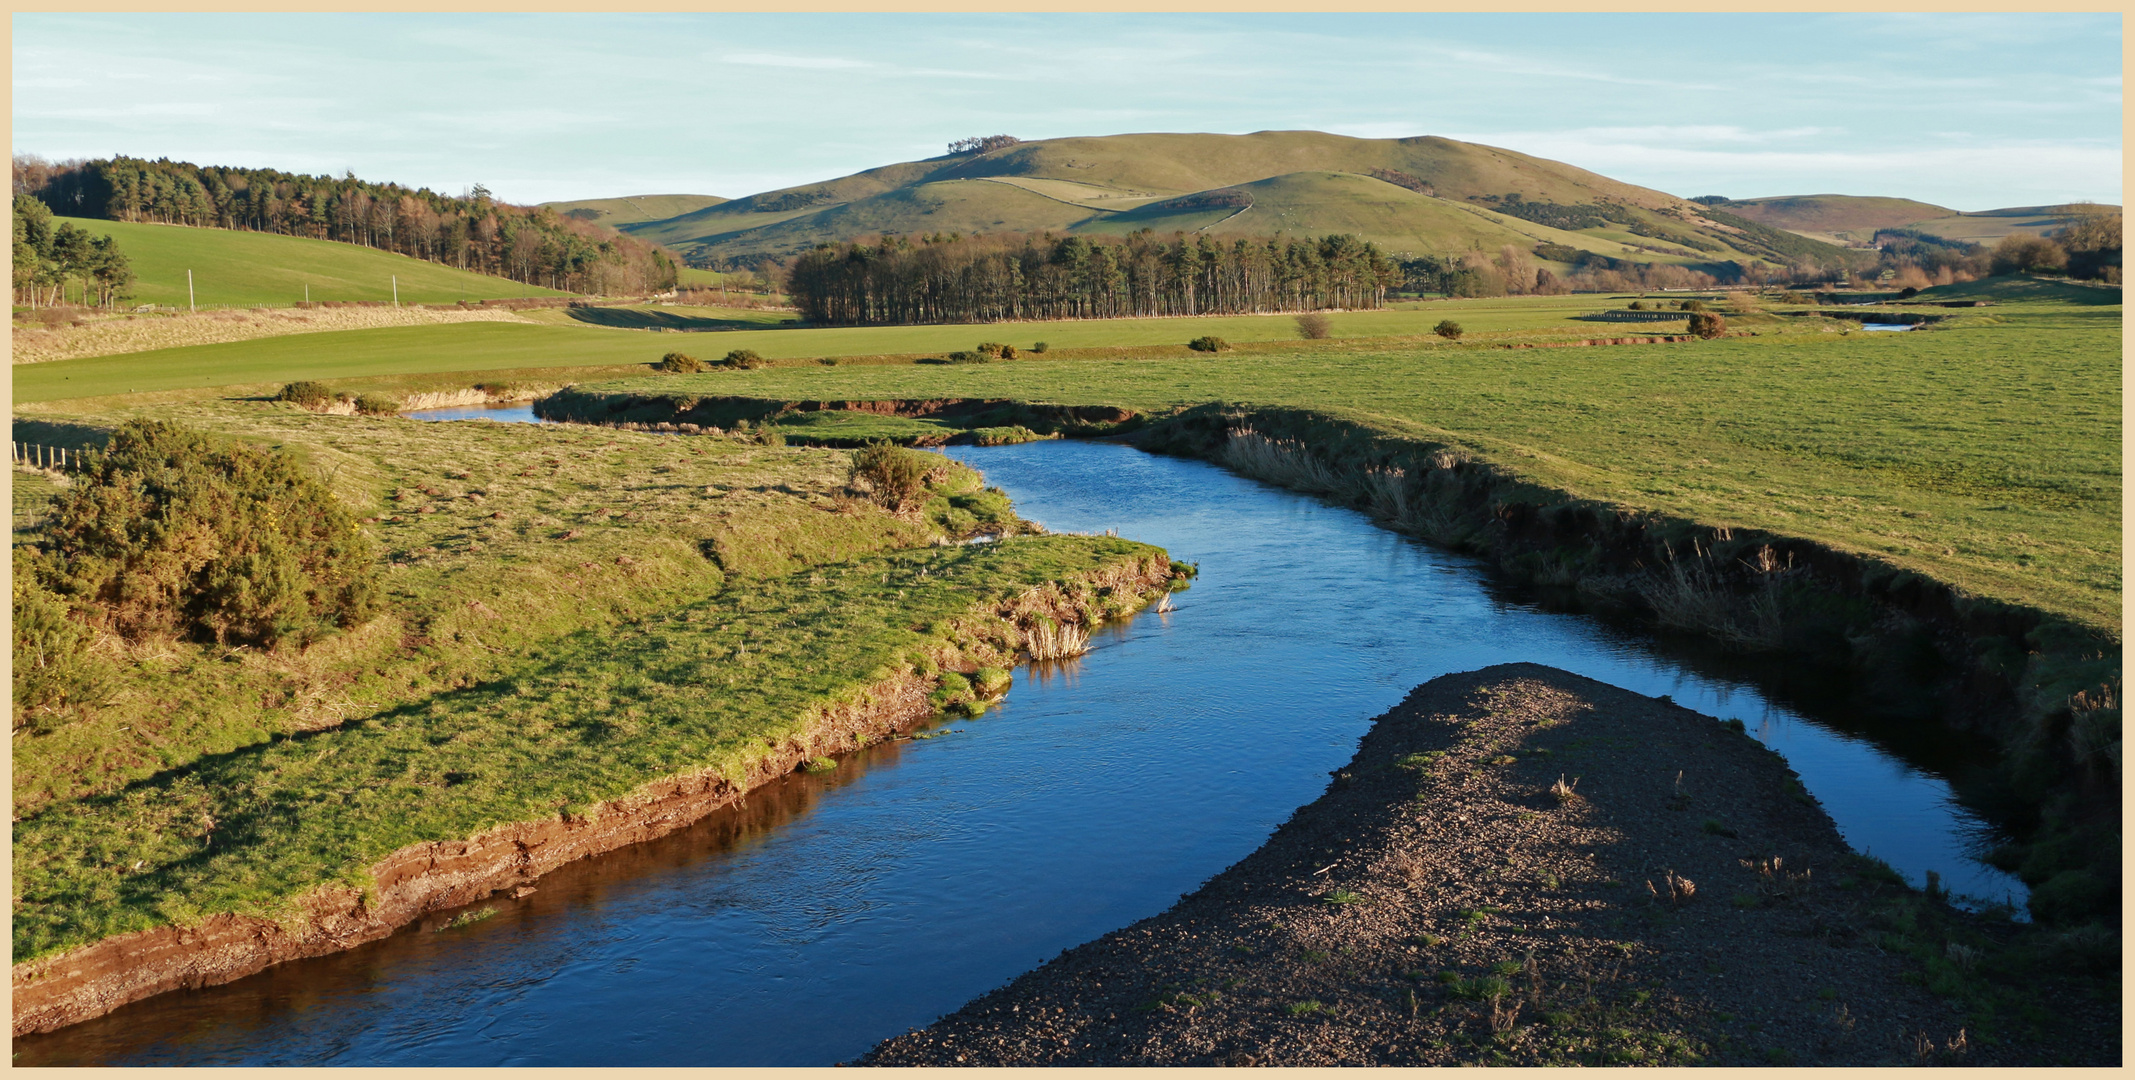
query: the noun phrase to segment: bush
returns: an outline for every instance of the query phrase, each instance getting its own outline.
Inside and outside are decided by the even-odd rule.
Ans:
[[[1921,290],[1915,287],[1908,286],[1898,293],[1898,300],[1910,299],[1918,295]]]
[[[1709,309],[1702,301],[1694,299],[1682,301],[1679,306],[1681,310],[1688,312],[1704,312]]]
[[[1016,359],[1018,355],[1017,349],[1012,345],[1003,345],[999,354],[999,358],[1006,360]]]
[[[474,389],[492,397],[510,397],[516,389],[511,383],[499,382],[484,382],[475,384]]]
[[[700,359],[685,353],[675,351],[664,354],[658,366],[661,370],[670,373],[696,373],[705,370],[705,364]],[[728,358],[731,362],[732,353]]]
[[[1301,338],[1307,340],[1318,340],[1328,338],[1332,324],[1326,315],[1315,313],[1297,315],[1295,322]]]
[[[327,406],[337,398],[336,392],[324,384],[316,381],[299,381],[286,384],[276,396],[275,400],[290,402],[308,409],[319,409]]]
[[[948,354],[946,358],[947,362],[953,364],[967,364],[986,363],[990,361],[990,357],[983,352],[971,351],[956,351]]]
[[[728,352],[721,363],[728,366],[745,370],[754,370],[765,366],[767,362],[756,351],[745,349],[739,349]]]
[[[1433,329],[1433,333],[1448,340],[1458,340],[1464,333],[1463,328],[1455,321],[1449,319],[1440,321]]]
[[[1645,304],[1641,301],[1633,301],[1628,306],[1628,310],[1637,311],[1645,310]]]
[[[2051,239],[2025,234],[2013,234],[2002,239],[1993,249],[1991,255],[1991,274],[1998,275],[2014,273],[2063,270],[2068,264],[2067,252]]]
[[[990,342],[982,342],[976,346],[975,351],[990,358],[999,358],[1003,356],[1005,350],[1012,348],[1002,343]]]
[[[110,665],[87,650],[93,633],[80,622],[70,617],[65,602],[38,583],[30,566],[18,565],[13,590],[13,727],[43,733],[59,727],[69,713],[94,707],[100,703],[112,673]],[[26,561],[35,564],[33,552]]]
[[[1226,350],[1230,348],[1230,344],[1220,338],[1212,336],[1204,336],[1192,340],[1188,344],[1188,348],[1195,351],[1212,353]]]
[[[370,617],[379,596],[374,555],[350,512],[289,453],[214,439],[157,421],[132,421],[116,429],[108,449],[53,500],[36,572],[42,585],[122,635],[136,639],[159,634],[272,647],[285,640],[308,641],[330,628],[352,626]]]
[[[1049,346],[1047,342],[1040,341],[1035,343],[1032,347],[1030,351],[1036,354],[1043,354],[1049,352]]]
[[[1692,314],[1689,320],[1689,332],[1703,339],[1713,339],[1723,336],[1726,332],[1726,325],[1723,317],[1715,313],[1696,312]]]
[[[877,502],[894,512],[901,512],[916,508],[924,502],[927,478],[937,464],[927,455],[886,442],[876,440],[853,454],[852,480],[865,482]]]
[[[402,401],[398,398],[382,394],[361,394],[354,399],[355,410],[359,414],[369,416],[385,416],[398,414],[402,407]]]

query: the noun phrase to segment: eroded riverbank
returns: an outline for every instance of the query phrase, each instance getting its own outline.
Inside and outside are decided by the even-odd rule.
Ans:
[[[1897,909],[1920,902],[1884,867],[1856,856],[1780,757],[1716,719],[1556,669],[1518,663],[1433,679],[1379,719],[1321,797],[1298,811],[1264,845],[1163,913],[1076,948],[920,1031],[888,1039],[859,1064],[1005,1066],[1604,1064],[2118,1064],[2117,1007],[2074,992],[2051,1024],[1982,1035],[1960,1005],[1921,986],[1915,966],[1880,944]],[[1951,950],[1985,951],[2005,926],[1942,913],[1954,927]]]

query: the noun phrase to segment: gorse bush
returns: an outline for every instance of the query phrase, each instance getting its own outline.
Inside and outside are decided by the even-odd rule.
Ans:
[[[1213,336],[1204,336],[1192,340],[1187,344],[1190,349],[1201,352],[1219,352],[1231,347],[1224,339]]]
[[[975,347],[975,351],[990,358],[1000,358],[1005,354],[1013,356],[1012,346],[995,342],[981,342]]]
[[[69,616],[66,604],[35,580],[28,567],[18,565],[13,590],[13,728],[44,732],[54,729],[77,710],[96,705],[109,685],[112,666],[88,650],[93,634],[89,628]]]
[[[864,481],[876,501],[894,512],[903,512],[917,507],[925,502],[927,477],[934,470],[937,459],[920,452],[896,446],[885,440],[871,443],[854,453],[852,475],[854,481]]]
[[[1725,318],[1715,313],[1693,312],[1689,320],[1689,332],[1703,339],[1711,339],[1723,336],[1726,332]]]
[[[965,350],[950,352],[946,358],[947,362],[954,364],[976,364],[989,362],[990,357],[982,352]]]
[[[1464,331],[1460,324],[1449,319],[1440,321],[1433,329],[1433,333],[1448,340],[1457,340],[1463,335]]]
[[[269,647],[291,640],[304,644],[334,627],[350,627],[370,617],[380,596],[373,550],[349,511],[291,455],[209,437],[157,421],[132,421],[117,429],[106,452],[90,456],[88,467],[52,501],[41,545],[25,567],[41,586],[71,605],[75,615],[134,639],[164,634]]]
[[[659,364],[660,370],[671,373],[696,373],[705,370],[705,364],[697,357],[677,351],[665,353]]]
[[[1331,323],[1327,316],[1315,313],[1298,315],[1295,320],[1301,339],[1316,340],[1328,338],[1331,330]]]
[[[290,402],[308,409],[317,409],[325,407],[338,399],[336,392],[323,383],[314,381],[297,381],[285,385],[276,396],[275,400]]]
[[[723,360],[724,364],[731,367],[747,370],[752,370],[764,367],[767,363],[763,357],[755,351],[746,349],[737,349],[727,353]]]
[[[1043,354],[1049,352],[1049,343],[1042,341],[1034,343],[1030,351],[1036,354]]]
[[[396,415],[402,407],[401,399],[388,395],[367,393],[357,396],[354,401],[354,406],[357,413],[368,416],[377,416]]]

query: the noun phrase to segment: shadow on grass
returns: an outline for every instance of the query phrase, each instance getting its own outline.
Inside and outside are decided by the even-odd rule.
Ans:
[[[771,311],[752,317],[715,317],[629,307],[581,307],[567,309],[568,316],[577,321],[610,328],[637,329],[660,329],[685,332],[776,329],[798,327],[800,320]]]

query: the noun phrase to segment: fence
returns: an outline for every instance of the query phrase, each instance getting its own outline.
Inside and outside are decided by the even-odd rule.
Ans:
[[[1684,311],[1665,312],[1661,311],[1642,311],[1612,310],[1603,312],[1570,317],[1575,320],[1586,321],[1619,322],[1644,322],[1677,321],[1688,319],[1692,313]]]
[[[48,446],[23,442],[12,442],[12,461],[18,466],[30,468],[66,470],[79,469],[84,463],[83,450]]]

